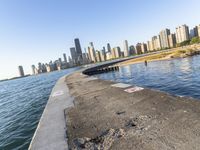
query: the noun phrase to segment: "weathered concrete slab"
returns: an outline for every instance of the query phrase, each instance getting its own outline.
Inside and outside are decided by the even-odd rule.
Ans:
[[[60,78],[54,87],[50,96],[47,104],[41,118],[38,126],[31,143],[29,149],[30,150],[68,150],[67,138],[66,137],[66,127],[64,113],[64,108],[68,108],[73,106],[73,101],[69,94],[68,89],[65,83],[65,77]]]
[[[66,121],[68,129],[69,145],[71,148],[84,149],[90,149],[94,148],[99,149],[128,150],[173,150],[199,150],[200,146],[200,101],[189,98],[184,98],[172,96],[166,93],[152,90],[150,89],[145,89],[132,93],[125,92],[123,88],[112,87],[113,82],[109,81],[97,80],[88,81],[86,76],[82,76],[79,72],[66,77],[66,82],[69,87],[71,95],[75,98],[74,102],[75,106],[64,111],[67,117],[67,121]]]
[[[110,85],[113,87],[123,88],[127,88],[131,86],[130,84],[121,83],[118,83]]]
[[[99,78],[93,77],[89,77],[85,79],[88,81],[97,80]]]

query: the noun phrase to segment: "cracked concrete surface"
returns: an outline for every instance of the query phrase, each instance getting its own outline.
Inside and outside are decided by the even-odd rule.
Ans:
[[[129,149],[142,150],[172,150],[170,149],[179,150],[200,150],[200,101],[189,98],[179,97],[172,96],[166,93],[149,89],[145,89],[131,94],[124,91],[124,89],[110,86],[115,82],[99,80],[90,80],[88,76],[83,75],[79,72],[66,77],[66,84],[68,85],[70,94],[74,97],[74,107],[72,108],[65,109],[65,114],[67,118],[66,125],[67,123],[67,132],[69,140],[68,142],[71,149],[102,149],[125,150]],[[102,144],[104,142],[104,133],[119,131],[123,131],[123,135],[118,138],[109,137],[111,143],[107,143],[108,147],[103,147]],[[94,140],[101,138],[100,143],[95,143]],[[83,143],[90,143],[89,147]]]

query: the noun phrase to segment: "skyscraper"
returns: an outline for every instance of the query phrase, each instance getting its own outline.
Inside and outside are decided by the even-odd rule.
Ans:
[[[141,43],[137,43],[136,46],[136,53],[138,54],[142,54],[142,52]]]
[[[90,46],[88,48],[89,57],[91,61],[95,63],[96,61],[95,51],[94,47],[93,42],[90,42],[89,44]]]
[[[106,61],[106,56],[105,47],[102,48],[104,49],[100,51],[101,61]]]
[[[162,30],[159,34],[160,38],[161,48],[169,48],[169,42],[168,37],[170,34],[170,30],[169,29],[166,29]]]
[[[73,62],[73,61],[70,56],[68,56],[69,66],[70,67],[72,67],[74,65]]]
[[[127,57],[129,56],[128,41],[126,39],[124,42],[124,56]]]
[[[131,56],[132,55],[136,54],[135,48],[132,44],[129,48],[129,52]]]
[[[100,53],[97,49],[96,53],[95,57],[96,55],[96,60],[97,62],[101,62],[101,58]]]
[[[141,45],[141,49],[142,53],[146,53],[147,51],[147,44],[146,43],[142,43]]]
[[[67,63],[67,58],[65,53],[63,54],[64,62]]]
[[[152,41],[147,41],[147,51],[153,51],[154,50],[153,41],[151,40]]]
[[[198,25],[197,28],[198,35],[200,38],[200,25]]]
[[[75,65],[77,65],[77,55],[75,47],[71,47],[70,50],[72,60]]]
[[[161,49],[160,38],[160,36],[153,36],[152,38],[154,50],[158,50]]]
[[[89,63],[88,54],[86,53],[82,53],[83,63],[84,64],[85,64]]]
[[[82,61],[82,52],[80,42],[78,38],[76,38],[75,40],[74,38],[76,52],[78,61]]]
[[[190,30],[190,39],[192,39],[194,37],[198,37],[198,26],[196,26]]]
[[[62,59],[60,57],[58,60],[61,65],[62,63]]]
[[[22,66],[18,66],[19,75],[20,77],[24,77],[24,71]]]
[[[115,52],[115,58],[120,58],[121,56],[121,51],[120,47],[116,47],[114,48]]]
[[[176,28],[176,37],[177,43],[180,43],[186,41],[190,39],[189,36],[189,27],[187,25],[183,25]]]
[[[111,47],[109,43],[107,43],[107,48],[108,52],[111,52]]]
[[[169,47],[172,48],[176,46],[176,38],[175,34],[170,34],[168,37],[169,43]]]
[[[116,48],[112,48],[111,51],[112,59],[115,59],[116,58],[115,49]]]

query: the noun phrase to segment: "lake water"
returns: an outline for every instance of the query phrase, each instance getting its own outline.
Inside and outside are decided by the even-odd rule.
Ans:
[[[8,81],[0,82],[0,150],[24,150],[28,149],[28,147],[34,133],[38,123],[46,104],[49,97],[52,89],[56,82],[59,78],[65,75],[73,72],[79,68],[74,68],[70,69],[34,76],[13,80]]]
[[[144,65],[144,63],[135,64],[121,67],[120,68],[119,72],[112,72],[96,75],[97,77],[105,80],[109,80],[131,84],[149,88],[157,89],[158,90],[167,92],[175,95],[192,97],[195,98],[200,99],[200,55],[197,56],[196,56],[185,58],[176,59],[161,61],[149,62],[147,66]]]

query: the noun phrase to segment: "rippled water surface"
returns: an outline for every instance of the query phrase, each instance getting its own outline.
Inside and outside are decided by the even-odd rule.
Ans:
[[[183,96],[187,96],[196,98],[200,99],[200,55],[197,55],[199,56],[195,56],[181,59],[176,59],[163,61],[149,62],[147,66],[144,65],[144,63],[136,64],[120,67],[120,68],[119,72],[111,72],[98,75],[96,76],[102,79],[109,80],[111,80],[119,82],[127,83],[140,86],[145,87],[156,89],[163,91],[168,92],[172,94]]]
[[[52,89],[56,82],[59,78],[74,71],[79,68],[75,68],[73,69],[69,69],[61,71],[49,73],[36,76],[32,76],[25,78],[2,82],[0,82],[0,150],[26,150],[28,147],[30,142],[38,123],[41,116],[50,94]]]

